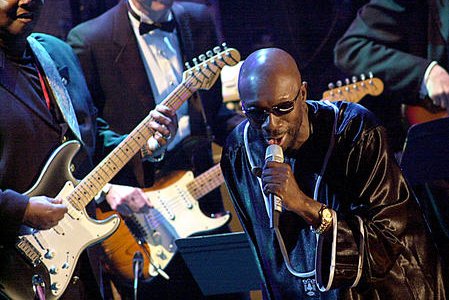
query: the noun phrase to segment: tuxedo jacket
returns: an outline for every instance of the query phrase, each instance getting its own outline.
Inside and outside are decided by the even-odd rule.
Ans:
[[[68,34],[68,41],[79,57],[95,104],[99,110],[99,115],[107,121],[113,131],[122,134],[128,133],[156,106],[149,81],[139,51],[137,40],[130,24],[126,2],[122,1],[110,10],[98,17],[76,27]],[[176,29],[179,39],[183,60],[188,61],[214,47],[217,41],[214,23],[207,10],[206,6],[193,3],[175,2],[172,8],[172,12],[176,23]],[[205,136],[206,132],[205,124],[198,103],[202,101],[208,123],[212,130],[215,139],[219,144],[223,144],[225,137],[242,119],[237,114],[226,109],[222,101],[219,84],[208,91],[199,93],[200,97],[192,97],[189,101],[189,111],[191,132],[192,136]],[[141,163],[134,163],[134,172],[139,185],[150,185],[152,178],[149,174],[142,183],[143,171]],[[205,154],[204,161],[210,161],[210,154]],[[203,170],[207,167],[197,167]],[[127,180],[126,184],[133,183]]]
[[[385,82],[385,92],[403,97],[402,102],[412,104],[419,101],[419,92],[426,68],[434,60],[447,69],[448,65],[449,3],[444,0],[417,0],[407,1],[373,0],[367,4],[359,11],[357,16],[345,34],[336,44],[334,56],[336,65],[349,74],[358,74],[372,71],[376,77],[380,77]]]
[[[21,75],[6,56],[4,52],[0,50],[0,197],[0,226],[2,230],[0,237],[0,242],[13,239],[21,224],[29,198],[21,194],[31,188],[52,152],[67,139],[74,137],[64,120],[59,120],[51,113],[41,95],[27,83],[18,79]],[[34,34],[34,36],[47,51],[54,62],[61,77],[66,84],[77,117],[84,146],[77,156],[76,162],[89,161],[94,151],[95,137],[95,112],[89,92],[78,61],[70,46],[58,39],[44,34]],[[83,175],[80,169],[79,175]]]

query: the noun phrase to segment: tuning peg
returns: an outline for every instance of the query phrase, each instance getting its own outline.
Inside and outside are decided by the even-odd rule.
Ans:
[[[360,78],[363,82],[366,78],[366,77],[364,73],[363,72],[360,76]]]
[[[330,90],[335,88],[335,87],[334,83],[330,82],[328,85],[328,87]]]
[[[342,81],[340,80],[339,79],[336,83],[337,87],[341,87],[342,85]]]
[[[345,85],[351,84],[350,83],[350,82],[349,78],[345,78]]]
[[[185,65],[186,69],[190,69],[191,67],[189,62],[185,62]]]
[[[210,58],[213,56],[213,52],[210,50],[209,49],[206,53],[207,57]]]
[[[371,80],[373,77],[374,77],[372,72],[370,70],[368,75]]]
[[[221,50],[219,46],[217,46],[213,48],[213,52],[216,54],[220,53]]]
[[[206,55],[202,54],[200,56],[199,54],[199,59],[202,63],[203,62],[206,60]]]
[[[228,43],[224,42],[222,44],[223,49],[226,50],[228,49],[227,44]]]
[[[193,58],[192,60],[195,65],[198,65],[198,59],[197,58]]]
[[[352,76],[351,81],[352,79],[352,83],[356,83],[357,81],[357,77],[356,76]]]

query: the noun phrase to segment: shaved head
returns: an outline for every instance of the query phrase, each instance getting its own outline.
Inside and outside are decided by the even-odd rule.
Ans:
[[[258,89],[264,85],[282,84],[282,83],[287,77],[289,81],[301,82],[301,75],[295,61],[291,55],[282,49],[274,48],[265,48],[257,51],[248,56],[248,57],[242,65],[239,75],[239,93],[242,99],[245,99],[244,95]]]

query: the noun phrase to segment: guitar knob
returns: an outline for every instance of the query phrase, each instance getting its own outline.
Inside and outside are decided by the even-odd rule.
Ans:
[[[47,259],[53,259],[55,255],[55,251],[50,249],[47,249],[47,251],[44,256]]]
[[[68,269],[70,266],[68,262],[65,262],[62,266],[63,269]]]
[[[61,285],[59,283],[55,282],[56,283],[52,283],[50,287],[50,289],[54,291],[58,291],[60,289]]]
[[[49,270],[49,273],[54,275],[58,273],[57,268],[56,266],[51,266]]]
[[[162,259],[166,259],[166,256],[162,250],[163,249],[158,248],[156,252],[156,255]]]

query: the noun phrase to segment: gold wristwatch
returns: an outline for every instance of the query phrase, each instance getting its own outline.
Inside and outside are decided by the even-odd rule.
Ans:
[[[313,231],[317,234],[322,234],[327,231],[327,230],[332,224],[333,218],[332,214],[332,210],[328,208],[325,204],[324,204],[323,203],[318,213],[320,218],[320,225]]]

